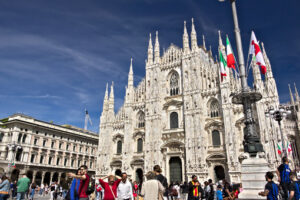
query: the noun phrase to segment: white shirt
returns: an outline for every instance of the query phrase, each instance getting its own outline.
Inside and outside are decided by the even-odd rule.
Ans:
[[[125,183],[121,182],[123,181],[120,182],[118,187],[117,190],[117,196],[119,200],[128,199],[134,200],[133,195],[132,186],[131,184],[127,179]]]

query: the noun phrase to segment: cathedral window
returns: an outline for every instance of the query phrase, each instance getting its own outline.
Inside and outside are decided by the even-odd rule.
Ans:
[[[220,136],[220,132],[216,130],[213,130],[212,133],[212,142],[213,146],[220,146],[221,144]]]
[[[170,129],[178,128],[178,116],[177,112],[172,112],[170,115]]]
[[[143,113],[142,111],[138,113],[138,128],[144,128],[145,126],[145,116],[144,111]]]
[[[219,115],[219,104],[217,100],[213,100],[210,105],[210,110],[209,114],[211,118],[218,117]]]
[[[140,153],[143,151],[143,141],[140,137],[137,141],[137,152]]]
[[[119,140],[117,143],[117,154],[122,154],[122,141]]]
[[[170,78],[170,96],[178,95],[179,91],[179,77],[178,73],[174,72],[173,72]]]

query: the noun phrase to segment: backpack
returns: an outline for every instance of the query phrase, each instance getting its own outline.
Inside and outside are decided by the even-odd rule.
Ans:
[[[273,200],[278,200],[278,186],[274,183],[272,183],[272,191],[269,191],[269,194],[267,195],[268,199]]]
[[[281,175],[281,182],[288,183],[290,182],[290,177],[289,179],[290,171],[289,166],[286,164],[285,163],[282,171],[280,175]]]

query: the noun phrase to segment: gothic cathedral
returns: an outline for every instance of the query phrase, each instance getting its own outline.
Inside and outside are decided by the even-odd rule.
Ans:
[[[118,174],[123,170],[134,180],[140,181],[144,173],[150,170],[157,164],[161,166],[169,182],[184,181],[193,174],[198,175],[201,182],[210,178],[216,181],[225,178],[232,182],[240,182],[240,157],[243,153],[244,117],[242,106],[233,104],[231,100],[233,92],[241,90],[240,79],[231,69],[227,68],[227,76],[221,81],[219,62],[213,58],[211,50],[206,49],[204,35],[202,45],[198,46],[196,31],[192,20],[190,37],[184,22],[183,43],[183,49],[172,44],[161,56],[157,31],[153,50],[152,38],[150,33],[145,77],[135,88],[132,61],[130,66],[124,103],[116,114],[114,110],[114,97],[113,84],[108,97],[108,85],[106,89],[100,123],[99,144],[97,164],[97,176],[103,176],[109,174]],[[277,152],[277,145],[281,140],[277,123],[266,117],[265,112],[269,106],[279,106],[279,100],[276,83],[273,76],[271,65],[266,53],[263,43],[261,43],[264,58],[267,65],[267,72],[263,81],[258,67],[253,62],[253,89],[259,91],[264,98],[253,105],[256,128],[259,133],[270,168],[275,170],[281,159]],[[296,154],[297,150],[296,139],[299,135],[298,129],[300,124],[295,118],[283,122],[293,127],[286,126],[285,132],[286,140],[290,141],[294,149],[293,155],[290,155],[294,166],[298,161]],[[219,31],[219,50],[225,54],[225,48]],[[296,93],[297,102],[293,101],[294,106],[300,103],[298,93]],[[300,117],[297,105],[297,113]]]

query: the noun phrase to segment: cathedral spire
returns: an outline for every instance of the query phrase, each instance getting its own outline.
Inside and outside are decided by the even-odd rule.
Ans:
[[[151,64],[153,63],[153,50],[152,39],[151,34],[150,32],[149,39],[148,54],[148,63]]]
[[[223,44],[221,35],[221,31],[219,29],[218,33],[219,37],[219,49],[224,50],[225,50],[225,46]]]
[[[263,41],[262,43],[261,41],[262,51],[263,55],[265,63],[266,63],[267,72],[266,73],[266,77],[267,79],[272,78],[273,78],[273,75],[271,65],[267,55],[266,52],[264,45]]]
[[[131,58],[130,67],[128,77],[128,87],[131,86],[133,86],[134,79],[133,74],[133,66],[132,61],[133,63],[133,58]]]
[[[108,100],[108,83],[106,83],[106,89],[105,94],[104,101],[107,100]]]
[[[190,50],[189,45],[189,37],[187,31],[186,25],[186,21],[184,21],[184,26],[183,41],[183,52],[185,52],[185,53],[189,51]]]
[[[154,61],[156,63],[158,63],[160,58],[160,47],[158,37],[158,31],[156,31],[156,35],[155,44],[154,52],[155,56]]]
[[[192,17],[191,21],[192,21],[191,36],[191,45],[192,51],[195,51],[196,50],[198,46],[197,41],[197,35],[195,29],[194,23],[194,19]]]
[[[290,84],[288,84],[290,96],[291,103],[294,107],[295,103],[293,94],[291,90]]]
[[[203,45],[204,50],[206,50],[205,37],[206,36],[202,35]]]
[[[114,102],[114,82],[112,82],[110,94],[109,99],[110,104],[112,102]]]
[[[298,90],[297,91],[296,83],[294,83],[295,91],[296,102],[297,101],[299,101],[299,97]]]

